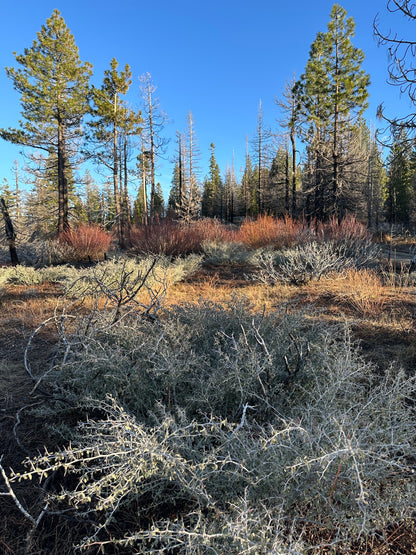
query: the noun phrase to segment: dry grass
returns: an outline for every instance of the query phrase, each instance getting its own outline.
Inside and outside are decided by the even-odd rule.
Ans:
[[[346,274],[342,282],[343,290],[337,293],[340,302],[347,302],[356,312],[360,317],[371,318],[378,318],[385,308],[386,302],[385,288],[380,277],[375,271],[364,269],[363,270],[351,269]]]

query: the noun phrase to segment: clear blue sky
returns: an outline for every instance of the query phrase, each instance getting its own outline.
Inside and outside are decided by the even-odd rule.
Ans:
[[[168,158],[173,156],[175,131],[185,132],[187,113],[192,110],[201,154],[201,179],[208,172],[209,144],[215,142],[217,160],[223,173],[232,161],[234,152],[237,177],[244,162],[246,134],[251,138],[255,131],[258,105],[261,98],[266,122],[276,131],[279,112],[274,101],[294,73],[298,76],[303,72],[311,45],[318,31],[326,31],[333,0],[309,1],[258,0],[252,3],[238,0],[160,0],[154,3],[137,0],[63,0],[56,2],[45,0],[3,0],[0,9],[0,127],[16,126],[20,115],[19,96],[2,68],[16,64],[13,52],[22,53],[25,47],[30,47],[40,28],[55,8],[61,12],[79,47],[81,60],[91,62],[94,67],[93,83],[99,86],[113,56],[123,68],[126,63],[131,66],[134,80],[127,99],[135,107],[140,103],[138,76],[149,71],[158,88],[157,95],[170,120],[164,135],[171,137]],[[376,127],[376,108],[383,101],[390,115],[407,113],[410,109],[407,97],[400,98],[399,90],[387,84],[387,55],[385,47],[378,47],[372,33],[373,19],[379,11],[382,28],[414,35],[415,28],[407,25],[402,16],[387,13],[385,0],[346,0],[340,3],[356,21],[356,35],[352,42],[365,52],[366,58],[363,67],[371,75],[370,102],[366,117]],[[19,148],[0,140],[0,183],[5,178],[12,181],[12,166],[15,159],[23,166]],[[173,164],[167,160],[160,169],[160,179],[165,193],[169,190]]]

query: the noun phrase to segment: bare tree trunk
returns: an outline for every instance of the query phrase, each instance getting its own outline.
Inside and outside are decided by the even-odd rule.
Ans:
[[[290,137],[292,148],[292,211],[291,209],[292,217],[296,215],[297,208],[296,187],[297,189],[296,168],[296,152],[295,133],[295,129],[292,125],[290,133]]]
[[[121,210],[120,194],[118,170],[119,166],[118,143],[118,131],[116,122],[114,120],[113,131],[113,179],[114,197],[116,209],[116,222],[117,236],[120,247],[124,249],[124,243],[123,226]],[[117,96],[115,96],[114,101],[114,114],[117,110]]]
[[[68,207],[68,187],[65,164],[66,164],[66,157],[64,135],[64,130],[62,124],[58,124],[58,140],[57,153],[58,175],[58,235],[60,235],[69,228]]]

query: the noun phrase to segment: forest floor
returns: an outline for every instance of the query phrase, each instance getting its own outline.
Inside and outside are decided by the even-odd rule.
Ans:
[[[265,286],[245,279],[251,268],[228,265],[205,265],[197,274],[171,288],[165,301],[167,306],[178,303],[195,302],[201,298],[209,301],[222,302],[232,301],[234,295],[244,295],[258,308],[268,310],[285,303],[301,307],[313,307],[320,320],[349,322],[354,336],[360,343],[363,354],[383,371],[394,360],[408,373],[414,373],[416,368],[416,286],[407,284],[404,276],[401,284],[357,281],[357,277],[324,279],[301,286]],[[51,446],[51,440],[41,418],[32,414],[31,409],[44,400],[43,393],[35,388],[24,364],[25,349],[33,331],[52,314],[57,301],[62,292],[59,286],[48,284],[36,287],[13,286],[4,291],[0,299],[0,461],[8,474],[11,467],[16,471],[22,468],[21,461],[26,457]],[[29,529],[27,519],[8,495],[2,495],[0,508],[0,553],[15,554],[25,553],[22,546]],[[416,531],[395,528],[377,553],[416,553]],[[51,329],[46,327],[40,331],[31,347],[31,359],[38,368],[49,363],[54,346],[54,337]],[[37,494],[30,482],[16,485],[16,493],[29,512],[38,504]],[[410,244],[405,244],[396,249],[397,268],[402,263],[408,263],[411,257]],[[388,244],[384,249],[384,258],[380,263],[387,266]],[[49,529],[48,535],[59,534],[58,530]],[[1,479],[0,493],[7,492]],[[31,553],[48,553],[34,549]]]

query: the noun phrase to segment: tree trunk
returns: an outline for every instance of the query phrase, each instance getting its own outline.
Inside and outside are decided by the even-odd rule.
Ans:
[[[65,164],[66,164],[66,154],[64,132],[64,128],[62,124],[58,122],[58,138],[57,153],[58,175],[58,235],[60,235],[69,228],[68,205],[68,187]]]
[[[16,235],[14,229],[11,219],[9,215],[7,207],[3,198],[0,198],[0,206],[3,216],[5,223],[5,232],[9,242],[9,248],[11,260],[12,265],[15,266],[19,264],[19,262],[15,242]]]
[[[295,129],[293,125],[290,132],[290,137],[292,148],[292,208],[291,213],[292,211],[292,216],[296,216],[297,205],[296,190],[297,186],[296,173],[296,152],[295,133]]]
[[[116,209],[116,225],[118,242],[120,247],[124,248],[123,226],[121,210],[120,194],[118,169],[119,165],[118,146],[118,133],[116,121],[114,121],[113,130],[113,179],[114,197]],[[117,110],[117,96],[115,96],[114,101],[114,112],[118,111]]]

